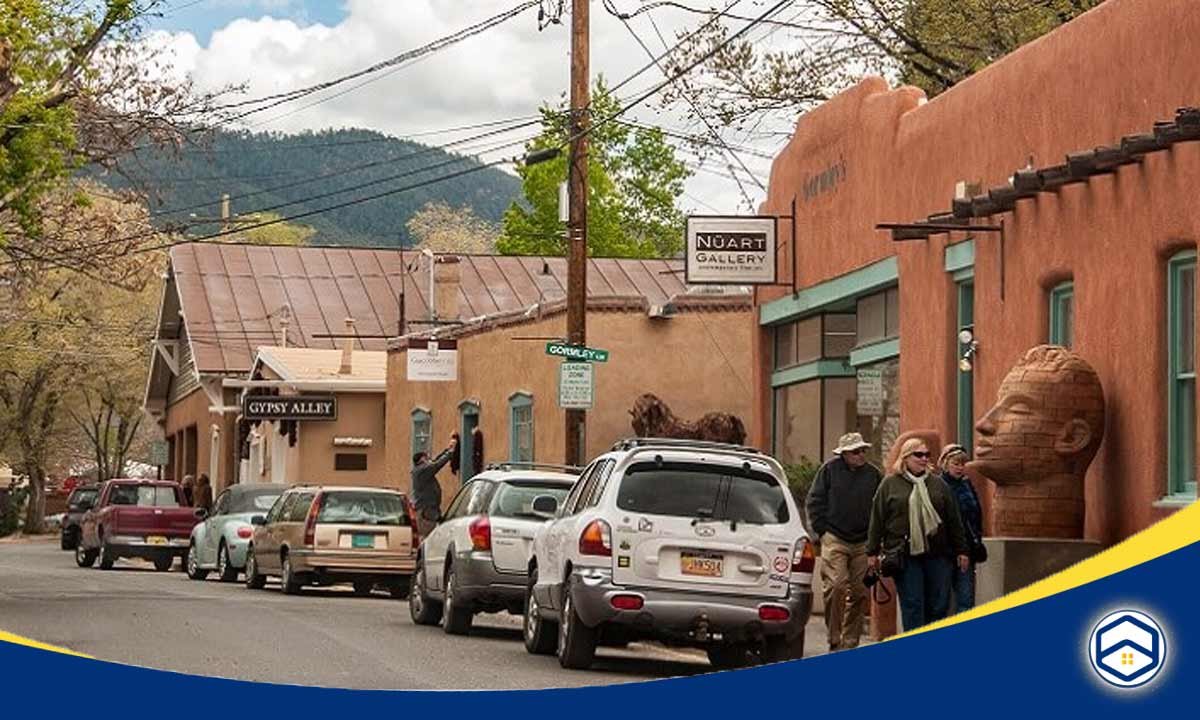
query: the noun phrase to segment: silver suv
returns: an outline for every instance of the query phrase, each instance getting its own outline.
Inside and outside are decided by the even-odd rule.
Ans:
[[[589,465],[564,501],[538,497],[532,509],[556,515],[534,535],[523,625],[527,651],[557,655],[564,668],[588,668],[598,646],[651,638],[672,645],[704,648],[715,667],[736,667],[756,661],[771,662],[802,657],[805,627],[811,613],[814,554],[779,462],[751,448],[695,441],[638,438],[620,442]]]

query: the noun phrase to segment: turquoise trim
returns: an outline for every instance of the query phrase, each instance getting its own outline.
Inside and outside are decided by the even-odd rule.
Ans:
[[[760,325],[772,325],[820,310],[835,303],[852,300],[858,297],[898,283],[899,278],[897,256],[892,256],[841,276],[822,282],[800,291],[795,295],[789,295],[766,304],[760,307]]]
[[[954,282],[959,283],[970,282],[974,280],[975,275],[974,266],[953,272],[951,276]]]
[[[1168,471],[1167,498],[1171,500],[1196,499],[1196,487],[1194,471],[1194,450],[1195,446],[1194,419],[1189,423],[1184,417],[1184,405],[1181,390],[1190,386],[1190,392],[1194,392],[1195,373],[1183,371],[1178,351],[1181,329],[1181,320],[1195,312],[1192,308],[1181,308],[1180,276],[1183,270],[1196,268],[1197,256],[1196,251],[1188,250],[1177,254],[1168,261],[1167,294],[1168,326],[1167,330],[1168,382],[1168,424],[1167,441]]]
[[[1050,322],[1049,343],[1070,348],[1073,343],[1073,316],[1074,312],[1073,299],[1074,292],[1073,281],[1068,281],[1059,284],[1052,289],[1050,295]],[[1069,315],[1064,310],[1069,304],[1071,311]]]
[[[509,450],[510,461],[517,462],[521,461],[528,462],[534,462],[534,417],[532,409],[533,403],[533,396],[526,392],[515,392],[508,398],[510,427],[509,432],[510,445]],[[529,458],[521,458],[518,447],[519,424],[517,419],[516,411],[521,408],[530,408],[528,424],[530,436]]]
[[[874,343],[852,350],[849,359],[849,364],[854,367],[866,365],[897,357],[900,353],[900,342],[899,337]]]
[[[973,267],[975,263],[975,242],[973,238],[944,247],[944,266],[946,272],[951,273]]]
[[[855,377],[856,371],[843,360],[820,360],[816,361],[774,372],[771,377],[771,387],[780,387],[818,378],[831,377]]]

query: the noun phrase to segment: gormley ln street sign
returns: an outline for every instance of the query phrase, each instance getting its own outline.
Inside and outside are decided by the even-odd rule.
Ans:
[[[572,345],[560,342],[551,342],[546,344],[546,354],[561,357],[567,360],[590,362],[607,362],[609,355],[609,351],[605,350]]]

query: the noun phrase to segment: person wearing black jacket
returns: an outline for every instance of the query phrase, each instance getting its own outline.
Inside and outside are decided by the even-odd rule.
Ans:
[[[416,512],[419,536],[424,538],[435,528],[441,513],[441,502],[442,498],[441,487],[436,476],[439,471],[456,455],[458,447],[457,434],[446,448],[436,458],[430,459],[429,453],[422,451],[413,455],[412,484],[412,496],[413,506]]]
[[[858,647],[866,612],[867,597],[864,579],[868,564],[866,549],[872,500],[882,478],[882,472],[867,461],[866,451],[870,446],[859,433],[849,433],[842,436],[832,458],[820,468],[815,476],[806,501],[809,523],[819,542],[822,562],[821,579],[830,651]]]

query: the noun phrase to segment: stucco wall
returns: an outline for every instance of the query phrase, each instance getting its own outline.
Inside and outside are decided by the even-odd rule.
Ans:
[[[196,474],[208,474],[213,481],[214,494],[229,485],[233,478],[234,458],[234,418],[209,412],[210,403],[207,394],[198,388],[176,403],[167,407],[162,423],[164,437],[169,438],[190,426],[195,425],[197,439]],[[214,423],[220,427],[222,442],[219,467],[214,470],[211,466],[211,430]],[[181,480],[186,471],[175,461],[175,480]]]
[[[340,393],[338,397],[338,418],[331,422],[301,422],[299,428],[296,455],[289,458],[288,476],[291,483],[338,485],[395,486],[400,484],[399,478],[389,474],[386,468],[384,395],[380,393]],[[335,453],[359,454],[367,454],[367,471],[338,471],[334,469]],[[368,448],[334,447],[333,440],[337,437],[371,438],[373,444]],[[291,464],[297,456],[299,462]]]
[[[588,312],[588,346],[611,350],[610,361],[595,366],[596,406],[588,413],[587,452],[589,458],[607,450],[616,440],[632,435],[629,411],[638,395],[650,391],[664,400],[679,418],[693,420],[712,410],[737,414],[751,426],[751,327],[747,311],[688,311],[668,319],[651,320],[642,312]],[[391,351],[388,360],[388,463],[390,475],[401,477],[406,488],[411,461],[411,411],[420,406],[432,412],[432,440],[435,452],[445,446],[459,425],[459,403],[468,399],[478,403],[487,463],[509,459],[509,397],[520,390],[534,397],[535,460],[561,464],[564,450],[564,415],[557,405],[558,359],[545,354],[545,340],[518,340],[522,337],[563,337],[566,322],[562,314],[539,321],[494,330],[459,339],[459,381],[451,383],[409,383],[406,379],[406,351]],[[446,502],[458,486],[458,479],[447,470],[440,474]]]
[[[944,245],[964,239],[962,233],[897,244],[873,227],[876,222],[909,222],[949,209],[956,181],[982,182],[985,188],[1002,184],[1018,167],[1061,164],[1066,153],[1117,143],[1122,135],[1149,131],[1156,120],[1172,119],[1177,107],[1200,104],[1200,13],[1192,0],[1112,0],[1002,60],[928,104],[915,88],[889,90],[883,79],[869,79],[801,118],[792,141],[774,162],[765,212],[786,213],[794,194],[799,197],[799,283],[802,288],[898,253],[901,303],[901,388],[903,429],[933,426],[953,438],[955,404],[954,285],[943,269]],[[1105,442],[1087,478],[1087,537],[1112,542],[1144,527],[1163,512],[1153,506],[1166,489],[1165,258],[1174,248],[1193,247],[1200,232],[1200,210],[1194,200],[1200,169],[1200,144],[1192,143],[1146,157],[1143,163],[1019,203],[1015,212],[993,218],[1005,220],[1004,297],[1000,291],[1000,249],[996,234],[976,235],[975,326],[982,348],[976,365],[974,402],[977,416],[989,409],[1001,379],[1024,350],[1047,340],[1048,287],[1066,276],[1075,280],[1075,349],[1095,366],[1105,385],[1109,408]],[[765,442],[769,409],[767,330],[758,330],[755,408],[760,443]],[[835,167],[823,191],[806,197],[805,182]],[[781,279],[790,280],[791,258],[783,252]],[[761,292],[762,302],[786,293],[778,289]]]

